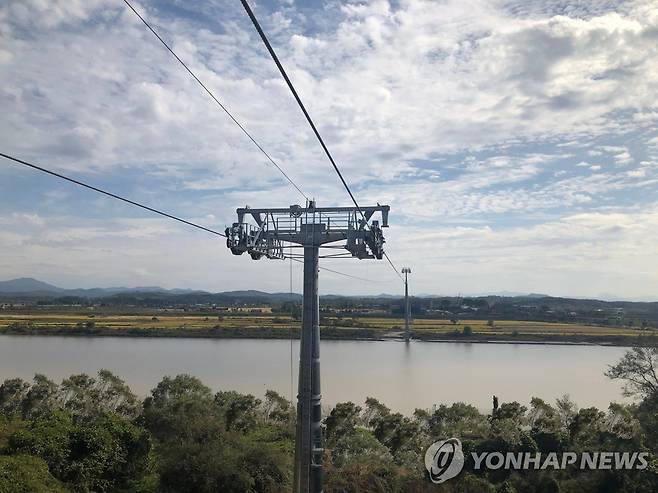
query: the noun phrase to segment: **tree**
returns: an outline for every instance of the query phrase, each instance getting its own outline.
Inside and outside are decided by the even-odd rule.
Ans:
[[[525,415],[527,408],[519,403],[515,401],[507,403],[501,404],[497,410],[492,416],[492,420],[497,420],[508,419],[512,420],[520,425],[525,424]]]
[[[486,418],[473,405],[458,402],[448,406],[442,404],[436,408],[429,418],[429,424],[430,436],[435,437],[458,437],[462,438],[469,437],[482,437],[487,433],[488,425]]]
[[[367,430],[361,429],[356,429],[349,433],[337,437],[336,443],[331,452],[332,464],[337,467],[342,467],[351,462],[364,459],[384,462],[388,462],[392,461],[392,456],[388,450],[372,433]]]
[[[372,397],[367,397],[365,403],[365,409],[363,413],[363,419],[365,426],[370,427],[374,427],[377,421],[386,415],[390,414],[390,409],[376,399]]]
[[[199,417],[208,417],[216,420],[219,413],[217,406],[213,406],[213,397],[210,389],[202,384],[200,380],[189,375],[179,375],[173,378],[164,377],[151,392],[151,396],[146,398],[143,405],[144,409],[143,413],[146,427],[158,440],[173,438],[180,434],[184,434],[187,428],[187,423],[192,422]],[[222,422],[222,427],[226,426]]]
[[[266,420],[276,423],[289,425],[292,424],[295,418],[294,414],[294,410],[290,401],[289,401],[275,391],[267,390],[265,394],[264,413]]]
[[[606,417],[606,429],[613,437],[625,440],[629,440],[638,435],[640,428],[640,423],[633,415],[634,409],[626,405],[615,403],[610,403]]]
[[[569,428],[571,442],[575,445],[579,446],[581,450],[593,450],[600,442],[601,438],[600,433],[605,430],[605,414],[594,407],[579,409]]]
[[[519,446],[523,446],[529,435],[523,429],[527,420],[525,416],[527,408],[515,401],[514,402],[502,403],[496,411],[491,414],[491,435],[500,445],[505,450],[517,449]]]
[[[227,430],[232,430],[247,431],[255,427],[258,416],[258,411],[261,401],[252,395],[247,395],[241,394],[235,391],[220,391],[215,395],[214,402],[224,419]]]
[[[59,408],[59,389],[58,385],[51,381],[45,375],[37,374],[34,377],[33,382],[23,399],[21,404],[22,414],[25,419],[32,419],[44,416],[50,413],[54,409]]]
[[[0,412],[6,415],[16,415],[21,413],[22,402],[28,391],[29,387],[28,383],[19,378],[5,380],[1,386],[0,384]]]
[[[197,413],[205,404],[205,395],[184,397],[185,407],[169,406],[161,411],[175,413],[174,418],[167,421],[168,433],[159,432],[157,448],[158,460],[156,466],[159,477],[158,491],[181,493],[212,493],[220,491],[226,493],[259,492],[273,492],[284,491],[290,483],[290,473],[292,469],[292,442],[278,443],[276,435],[273,443],[262,428],[246,434],[236,429],[227,430],[223,416],[212,410],[215,406],[211,405],[207,413]],[[198,406],[190,406],[190,399],[199,399]],[[183,415],[183,419],[177,414],[180,409],[191,412]]]
[[[36,419],[10,436],[7,452],[12,455],[28,454],[39,457],[44,460],[53,476],[80,491],[108,491],[124,487],[132,480],[140,478],[145,473],[150,447],[150,441],[147,432],[116,415],[107,414],[93,420],[76,423],[69,412],[58,410],[47,416]]]
[[[131,419],[136,418],[140,410],[140,403],[125,382],[107,370],[99,370],[97,379],[84,374],[75,375],[63,380],[59,386],[43,375],[36,374],[31,384],[18,379],[7,379],[0,387],[0,413],[21,415],[25,420],[42,417],[56,410],[66,409],[77,420],[87,420],[96,418],[110,412]]]
[[[373,435],[384,445],[389,449],[391,453],[395,456],[400,452],[406,450],[417,436],[417,430],[413,421],[399,413],[387,414],[374,421]]]
[[[39,458],[27,455],[16,455],[14,456],[0,456],[0,493],[66,493],[68,490],[50,474],[47,463]]]
[[[556,410],[559,417],[562,430],[568,430],[573,420],[578,412],[577,405],[573,402],[568,394],[564,394],[561,398],[556,399]]]
[[[564,445],[567,441],[567,435],[564,429],[559,415],[556,409],[541,399],[534,397],[531,401],[531,406],[527,417],[531,430],[530,432],[531,436],[536,443],[540,451],[545,452],[558,452],[562,450]]]
[[[137,417],[141,410],[140,402],[123,380],[118,377],[108,370],[102,368],[98,373],[97,385],[98,391],[98,406],[102,412],[111,412],[130,419]]]
[[[469,326],[464,326],[463,329],[462,333],[465,337],[469,337],[473,335],[473,331],[471,327]]]
[[[361,408],[350,401],[345,403],[337,403],[325,420],[327,445],[331,447],[341,436],[352,434],[359,423]]]
[[[327,460],[325,465],[326,477],[324,484],[325,491],[332,493],[351,491],[366,493],[398,492],[403,490],[400,486],[401,471],[396,465],[390,452],[369,431],[362,429],[357,429],[353,433],[339,437],[337,442],[331,453],[331,460]]]
[[[70,444],[68,438],[74,427],[73,420],[70,414],[61,410],[56,411],[45,417],[30,422],[27,427],[19,429],[9,437],[7,452],[11,454],[28,454],[38,456],[47,462],[50,472],[56,477],[61,478],[65,476],[66,462],[70,452]]]
[[[561,428],[561,421],[557,411],[551,405],[536,397],[531,398],[531,405],[528,417],[529,424],[534,432],[557,433]]]
[[[609,367],[605,374],[612,379],[621,379],[625,381],[624,390],[624,395],[645,398],[658,395],[658,347],[634,347],[627,351],[618,363]]]

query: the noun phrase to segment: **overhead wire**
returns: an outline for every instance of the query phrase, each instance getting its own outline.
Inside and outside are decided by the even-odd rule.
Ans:
[[[174,51],[151,25],[135,8],[128,0],[122,0],[129,8],[168,51],[183,67],[213,100],[217,104],[299,193],[306,199],[311,200],[265,150],[228,109]],[[226,237],[224,233],[203,226],[107,191],[37,165],[1,152],[0,156],[12,161],[102,194],[187,225],[219,236]],[[349,195],[365,221],[365,216],[315,126],[294,88],[251,10],[246,2],[241,0],[282,74],[326,153]],[[319,267],[319,269],[360,281],[373,282],[372,280],[348,274],[324,267]],[[391,265],[396,270],[385,251],[384,254]],[[302,261],[291,256],[291,260],[300,262]]]
[[[173,50],[150,24],[133,6],[128,0],[122,0],[170,53],[185,69],[203,89],[214,101],[230,118],[270,162],[274,165],[290,184],[308,201],[309,198],[301,189],[274,160],[227,108],[199,78],[189,67]]]
[[[367,282],[379,282],[373,280],[356,276],[338,271],[328,268],[320,266],[318,268],[325,271],[357,280]],[[292,257],[292,260],[299,263],[303,263],[303,260],[297,259],[299,258]]]
[[[195,223],[135,201],[81,181],[32,163],[4,153],[0,152],[0,156],[6,159],[33,169],[96,192],[124,202],[148,211],[179,222],[218,236],[227,237],[224,233]],[[374,281],[323,267],[319,267],[320,269],[358,280],[369,282],[374,282]],[[291,260],[298,262],[303,262],[291,256]]]
[[[365,216],[355,197],[337,165],[333,157],[325,143],[312,119],[285,70],[251,8],[246,0],[241,0],[242,5],[276,65],[299,106],[307,121],[334,169],[355,206],[368,226],[368,221]],[[402,279],[400,272],[393,263],[387,253],[383,252],[386,259],[398,277]]]
[[[224,233],[208,228],[192,222],[129,199],[88,184],[78,180],[50,170],[32,163],[23,160],[0,152],[0,156],[7,159],[47,174],[75,184],[91,190],[146,210],[193,227],[219,236],[226,237]]]
[[[269,41],[261,27],[258,21],[246,0],[240,0],[243,6],[271,56],[292,93],[327,156],[355,205],[363,215],[357,202],[342,174],[322,138],[309,114],[299,96],[277,56]]]

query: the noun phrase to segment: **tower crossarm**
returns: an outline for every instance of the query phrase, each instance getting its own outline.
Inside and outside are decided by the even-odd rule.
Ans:
[[[384,250],[383,246],[385,242],[382,228],[388,227],[389,206],[345,207],[316,207],[314,202],[310,201],[307,206],[293,205],[287,208],[254,208],[246,207],[237,209],[238,221],[226,229],[227,245],[235,255],[247,252],[255,259],[265,257],[273,259],[284,258],[283,251],[285,244],[295,244],[305,246],[319,246],[331,243],[344,242],[343,247],[355,257],[361,259],[371,258],[382,259]],[[381,215],[381,221],[373,219],[376,213]]]

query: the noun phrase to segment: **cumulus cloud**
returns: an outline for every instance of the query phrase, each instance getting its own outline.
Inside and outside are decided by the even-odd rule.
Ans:
[[[658,9],[654,2],[484,1],[375,0],[367,2],[327,3],[321,9],[286,1],[255,4],[256,11],[305,103],[360,201],[391,203],[390,255],[406,260],[434,257],[434,247],[421,241],[414,256],[394,249],[427,229],[462,234],[465,242],[480,234],[494,243],[473,241],[473,251],[486,259],[491,249],[534,252],[534,243],[519,239],[524,231],[541,238],[545,228],[570,234],[611,207],[622,207],[630,217],[657,202],[658,158],[656,138],[658,75]],[[235,208],[243,204],[285,206],[303,199],[120,1],[11,0],[0,5],[0,146],[5,152],[52,166],[189,217],[213,216],[214,227],[232,222]],[[344,204],[349,200],[238,3],[219,0],[176,5],[149,0],[136,5],[169,43],[302,189],[323,204]],[[108,279],[97,259],[119,247],[164,251],[164,241],[186,245],[182,231],[124,225],[113,220],[129,215],[124,209],[57,187],[13,169],[2,169],[0,204],[7,217],[23,218],[12,226],[12,244],[44,227],[28,254],[15,257],[14,273],[74,245],[91,272]],[[115,276],[141,272],[154,280],[171,272],[141,252],[125,256],[126,270],[115,269]],[[497,279],[512,291],[530,278],[517,270]],[[385,269],[357,264],[379,280],[396,281]],[[462,271],[468,278],[481,279],[474,254]],[[225,286],[205,275],[193,287]],[[18,182],[35,197],[24,198],[7,181]],[[559,264],[575,270],[580,257],[566,257]],[[583,252],[596,250],[601,243],[578,243]],[[219,263],[230,272],[236,259],[227,256]],[[280,266],[263,275],[275,285]],[[560,277],[545,274],[533,290]],[[49,219],[43,224],[29,223],[30,216]],[[333,292],[346,287],[332,278]],[[186,284],[189,278],[176,273],[177,283]],[[428,281],[424,291],[441,291]],[[517,242],[497,240],[509,233]],[[638,283],[650,292],[651,280]],[[110,217],[106,225],[95,222]]]

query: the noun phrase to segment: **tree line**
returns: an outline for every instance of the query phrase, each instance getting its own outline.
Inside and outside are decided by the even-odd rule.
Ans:
[[[0,387],[0,493],[91,492],[149,493],[154,492],[279,492],[291,490],[294,453],[295,414],[290,402],[271,390],[262,399],[232,391],[213,392],[194,376],[164,377],[145,399],[139,399],[121,379],[109,371],[101,369],[96,376],[74,375],[58,384],[39,374],[31,382],[8,378]],[[467,403],[441,405],[404,416],[371,397],[361,404],[346,402],[335,405],[324,418],[325,454],[325,492],[349,492],[537,492],[658,492],[658,380],[656,376],[657,348],[633,348],[606,373],[625,382],[625,393],[636,398],[635,404],[611,403],[607,410],[580,408],[566,396],[551,404],[535,397],[526,405],[494,399],[488,414]],[[470,452],[573,452],[596,451],[650,452],[649,466],[644,470],[578,470],[478,471],[470,461]],[[461,438],[467,460],[461,475],[441,485],[431,484],[423,460],[425,449],[435,440],[452,437]]]

